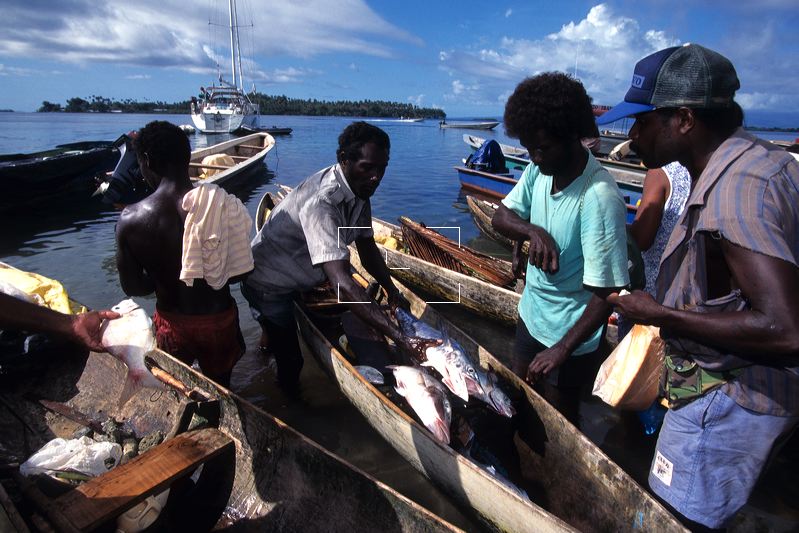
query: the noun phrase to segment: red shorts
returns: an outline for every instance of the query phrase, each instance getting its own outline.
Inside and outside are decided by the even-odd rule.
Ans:
[[[227,311],[209,315],[190,315],[156,310],[153,319],[158,347],[190,366],[196,358],[204,374],[216,380],[226,377],[245,351],[245,343],[239,327],[237,304],[233,303]]]

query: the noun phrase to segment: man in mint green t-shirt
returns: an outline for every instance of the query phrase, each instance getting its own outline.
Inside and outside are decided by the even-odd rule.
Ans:
[[[543,387],[544,396],[576,424],[578,415],[577,407],[582,387],[593,382],[598,367],[608,354],[604,339],[605,325],[612,310],[604,298],[628,284],[625,218],[626,207],[615,181],[583,146],[579,140],[593,129],[593,115],[590,100],[580,82],[560,73],[546,73],[521,81],[507,102],[503,123],[509,136],[518,138],[528,150],[532,161],[515,187],[502,202],[492,222],[498,231],[515,240],[530,240],[529,262],[526,273],[526,286],[520,302],[513,370],[531,383],[543,378],[557,389]]]

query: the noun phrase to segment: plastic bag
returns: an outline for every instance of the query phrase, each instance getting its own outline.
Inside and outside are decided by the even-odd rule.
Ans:
[[[659,336],[659,328],[636,324],[601,365],[594,383],[593,393],[611,406],[629,410],[644,410],[650,407],[658,396],[665,352],[665,343]]]
[[[97,442],[85,436],[78,439],[67,440],[60,438],[53,439],[32,456],[24,463],[20,465],[20,471],[24,476],[28,476],[55,471],[75,471],[92,476],[97,476],[106,472],[118,464],[122,456],[122,449],[119,444],[110,442]]]

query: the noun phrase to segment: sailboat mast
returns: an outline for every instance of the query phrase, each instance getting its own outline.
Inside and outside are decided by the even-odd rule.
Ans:
[[[236,57],[236,47],[237,41],[234,37],[234,32],[236,31],[236,27],[234,23],[235,19],[235,0],[229,0],[229,10],[230,32],[231,53],[232,73],[232,81],[235,86],[237,78]]]
[[[241,63],[240,40],[239,28],[238,24],[237,9],[235,0],[233,0],[233,6],[235,26],[235,35],[237,55],[238,65],[238,70],[239,78],[238,87],[242,92],[244,91],[243,78],[243,72]],[[235,83],[235,77],[234,80]]]

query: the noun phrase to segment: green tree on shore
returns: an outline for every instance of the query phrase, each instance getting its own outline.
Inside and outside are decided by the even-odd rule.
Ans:
[[[422,108],[412,104],[377,100],[343,101],[330,102],[313,99],[303,99],[289,98],[284,95],[274,96],[256,93],[250,96],[254,103],[259,104],[261,114],[266,115],[347,116],[354,116],[393,118],[425,118],[442,119],[447,116],[440,108]],[[69,98],[64,109],[61,104],[44,101],[37,112],[94,112],[157,113],[184,114],[189,112],[190,104],[189,100],[172,103],[160,102],[139,102],[128,99],[119,101],[92,94],[88,99],[77,97]]]

